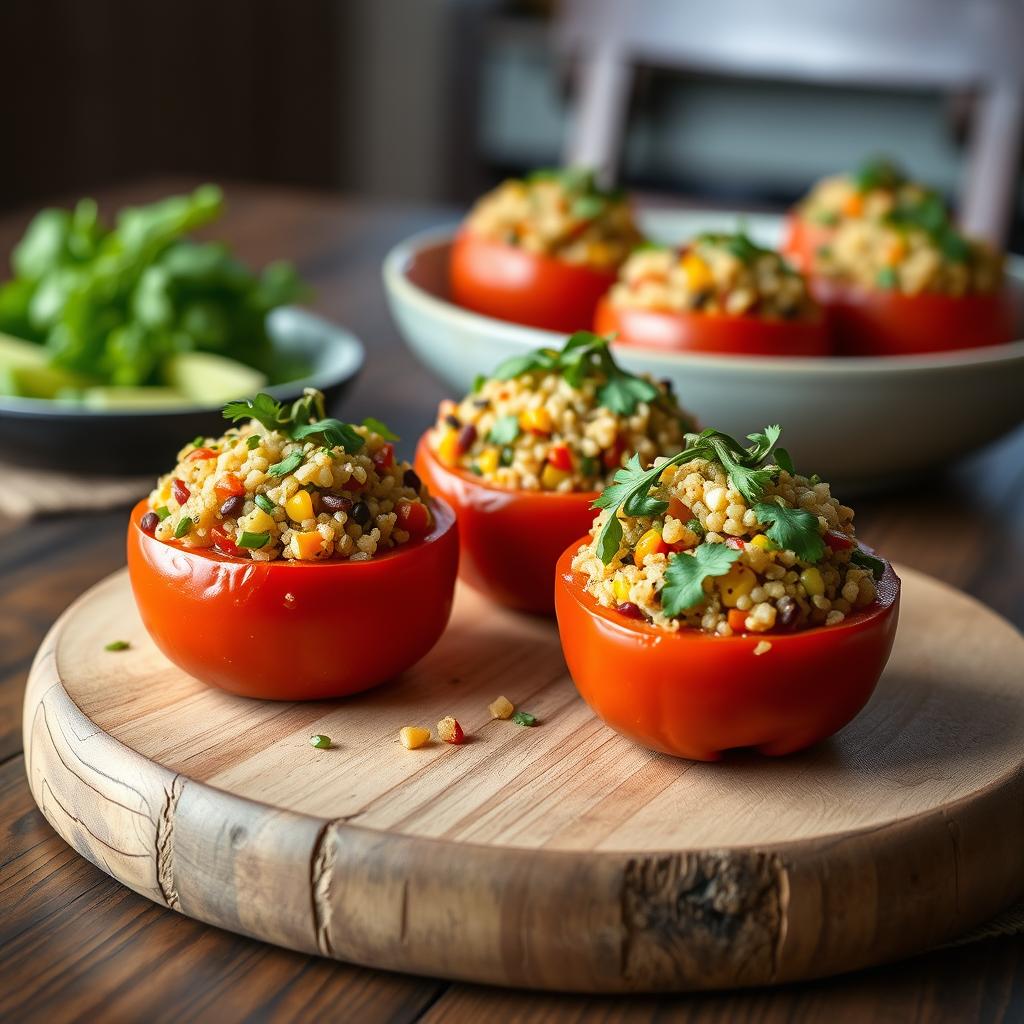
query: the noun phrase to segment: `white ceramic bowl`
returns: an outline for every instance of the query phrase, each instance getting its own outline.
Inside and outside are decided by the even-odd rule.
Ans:
[[[832,482],[864,488],[911,476],[965,455],[1024,422],[1024,339],[1005,345],[933,355],[880,358],[764,358],[667,353],[620,346],[615,355],[629,369],[672,380],[681,401],[704,424],[740,436],[775,422],[783,424],[783,441],[804,473],[816,472]],[[489,374],[502,359],[542,345],[559,346],[565,338],[558,334],[481,316],[454,305],[448,298],[448,257],[454,226],[421,233],[395,247],[384,260],[383,277],[390,308],[407,344],[422,362],[459,394],[469,391],[476,374]],[[777,245],[782,230],[780,217],[744,216],[725,211],[649,211],[640,217],[648,236],[676,243],[704,230],[734,230],[741,221],[752,237],[764,244]],[[1008,270],[1017,288],[1024,292],[1024,259],[1011,257]]]

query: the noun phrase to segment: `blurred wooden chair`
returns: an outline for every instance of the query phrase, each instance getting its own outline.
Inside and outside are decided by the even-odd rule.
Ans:
[[[634,67],[639,64],[733,75],[825,83],[968,91],[976,98],[958,204],[960,222],[967,231],[1002,244],[1008,231],[1016,197],[1018,163],[1024,126],[1024,75],[1019,54],[1024,37],[1024,2],[1015,0],[824,0],[562,0],[557,28],[559,43],[577,62],[575,121],[564,155],[567,163],[594,166],[606,177],[614,176],[623,138]]]

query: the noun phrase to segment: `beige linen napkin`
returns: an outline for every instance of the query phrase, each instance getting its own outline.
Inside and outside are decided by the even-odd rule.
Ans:
[[[60,472],[33,469],[0,462],[0,476],[5,482],[0,491],[0,516],[9,520],[22,521],[50,514],[74,512],[102,511],[128,505],[146,495],[152,489],[155,479],[152,475],[141,477],[82,477]]]

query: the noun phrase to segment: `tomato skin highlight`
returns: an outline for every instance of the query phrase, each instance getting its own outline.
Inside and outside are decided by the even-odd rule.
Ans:
[[[491,486],[473,475],[441,464],[430,448],[425,434],[419,442],[413,467],[433,495],[440,495],[454,510],[459,523],[460,553],[459,577],[496,602],[515,609],[540,614],[551,614],[553,610],[553,584],[555,564],[568,542],[589,530],[596,512],[590,507],[599,492],[576,493],[517,491]]]
[[[758,356],[823,356],[830,354],[831,346],[829,332],[823,312],[814,318],[789,321],[723,314],[709,314],[696,311],[676,312],[617,307],[606,296],[599,301],[594,321],[594,331],[604,336],[617,333],[617,343],[669,351]]]
[[[876,603],[838,625],[793,633],[760,633],[718,638],[687,628],[671,634],[645,622],[629,621],[612,609],[603,608],[583,587],[583,579],[570,569],[579,545],[590,538],[580,538],[568,546],[557,565],[555,589],[557,624],[569,672],[581,696],[608,726],[649,749],[695,760],[719,760],[727,750],[748,746],[770,756],[788,754],[820,742],[847,724],[867,702],[889,658],[898,620],[899,579],[887,562]],[[767,652],[756,656],[753,650],[763,641],[772,644]]]
[[[143,623],[159,649],[179,668],[205,683],[247,697],[280,700],[307,700],[346,696],[390,680],[424,656],[442,635],[451,609],[458,562],[458,529],[451,509],[440,500],[432,503],[434,525],[426,537],[368,561],[256,562],[158,540],[143,533],[139,522],[148,509],[144,500],[131,513],[126,537],[129,577]],[[342,645],[339,638],[348,636],[359,641]]]
[[[616,273],[568,263],[555,258],[533,253],[521,248],[484,238],[462,228],[452,244],[450,271],[451,295],[456,304],[480,314],[524,325],[566,333],[590,327],[597,301],[616,282]]]

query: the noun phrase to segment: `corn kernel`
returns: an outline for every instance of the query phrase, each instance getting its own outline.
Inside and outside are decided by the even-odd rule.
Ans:
[[[727,608],[736,608],[739,598],[750,595],[758,582],[754,573],[748,568],[738,563],[733,563],[728,573],[716,579],[715,584],[720,592],[722,604]]]
[[[692,251],[683,257],[682,264],[688,287],[692,292],[704,292],[713,286],[713,278],[711,272],[706,262]]]
[[[570,472],[558,469],[547,462],[541,474],[541,481],[542,487],[546,490],[556,490],[560,484],[571,476]]]
[[[624,603],[629,600],[630,586],[627,580],[620,576],[615,578],[612,585],[613,592],[616,599],[619,603]]]
[[[634,549],[634,561],[636,565],[643,566],[645,560],[649,555],[667,552],[667,547],[662,538],[661,532],[653,527],[643,534],[637,542]]]
[[[509,719],[514,711],[514,706],[505,696],[501,696],[489,705],[489,711],[493,719],[501,719],[505,720]]]
[[[313,509],[311,495],[306,490],[298,490],[285,502],[285,509],[290,519],[300,523],[313,517]]]
[[[806,593],[809,597],[823,596],[825,592],[825,584],[820,572],[816,567],[809,567],[801,572],[800,577],[800,581],[803,585]]]
[[[536,407],[522,411],[520,415],[520,426],[524,430],[540,434],[550,434],[553,428],[553,422],[550,414],[545,407]]]
[[[774,551],[778,550],[778,546],[766,534],[760,533],[754,536],[750,542],[752,545],[764,551]]]
[[[458,438],[458,431],[452,428],[448,428],[442,435],[437,448],[437,455],[439,460],[446,465],[453,466],[457,464],[460,454]]]
[[[499,452],[497,448],[486,448],[480,455],[477,460],[477,465],[482,475],[486,477],[492,476],[497,470],[499,463]]]
[[[400,742],[407,749],[416,749],[421,747],[428,743],[431,737],[429,729],[413,726],[406,726],[401,729],[399,735]]]
[[[456,745],[463,743],[465,737],[463,729],[456,719],[452,716],[447,716],[437,723],[437,731],[439,739],[444,742],[449,744]]]
[[[274,528],[276,524],[272,516],[262,509],[256,508],[249,514],[244,528],[250,532],[265,532]]]

